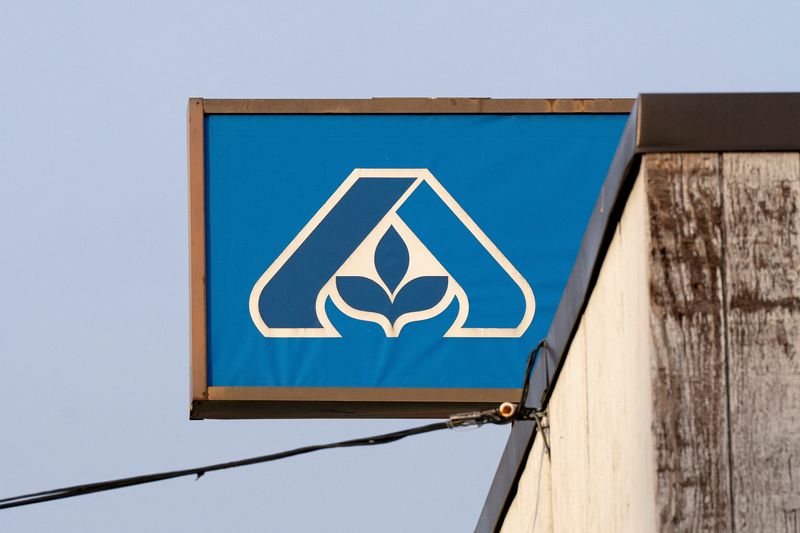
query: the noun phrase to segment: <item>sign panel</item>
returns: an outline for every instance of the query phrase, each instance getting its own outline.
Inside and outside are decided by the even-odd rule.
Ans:
[[[194,99],[189,103],[192,285],[193,418],[322,417],[431,417],[518,400],[528,354],[547,330],[579,246],[584,229],[627,118],[628,101],[571,101],[570,113],[553,113],[553,102],[469,100],[329,101],[213,101]]]

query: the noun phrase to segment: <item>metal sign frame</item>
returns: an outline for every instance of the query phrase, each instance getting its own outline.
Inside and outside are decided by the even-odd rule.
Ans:
[[[630,99],[505,99],[501,100],[482,98],[384,98],[352,100],[230,100],[190,98],[188,104],[189,245],[190,250],[191,409],[189,419],[226,418],[445,418],[456,412],[487,409],[505,401],[518,402],[521,388],[485,389],[306,387],[209,387],[207,380],[206,263],[205,116],[216,114],[486,114],[617,114],[630,112],[634,101]]]

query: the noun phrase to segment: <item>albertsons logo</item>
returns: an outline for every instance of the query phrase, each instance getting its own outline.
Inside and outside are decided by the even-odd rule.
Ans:
[[[249,308],[253,322],[265,337],[341,337],[324,311],[328,299],[349,318],[377,323],[388,337],[397,337],[408,323],[432,319],[458,300],[458,314],[444,337],[519,337],[525,332],[534,317],[535,299],[530,285],[487,236],[427,169],[355,169],[256,282],[250,295]],[[506,279],[518,297],[509,298],[507,292],[481,287],[486,279]],[[412,212],[424,210],[425,216],[410,217],[417,223],[403,219],[404,211]],[[480,261],[479,255],[485,255],[488,261]],[[461,278],[450,271],[459,271]]]

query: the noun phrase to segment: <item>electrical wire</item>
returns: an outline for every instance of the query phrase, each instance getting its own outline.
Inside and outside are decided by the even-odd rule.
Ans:
[[[547,346],[546,340],[542,339],[532,351],[529,355],[526,367],[525,375],[522,388],[521,398],[517,415],[518,419],[528,414],[525,406],[529,392],[530,383],[532,371],[538,355],[543,348]]]
[[[542,339],[532,351],[529,356],[522,391],[520,402],[515,418],[517,420],[534,420],[536,425],[537,430],[543,439],[544,448],[549,456],[550,448],[548,440],[545,434],[542,419],[544,411],[539,409],[526,407],[529,390],[532,371],[537,357],[541,350],[547,346],[546,340]],[[547,361],[545,358],[545,371],[547,374]]]
[[[187,476],[195,476],[199,479],[204,473],[269,462],[328,449],[368,446],[392,443],[411,436],[447,429],[469,426],[479,426],[486,423],[503,424],[511,422],[513,417],[500,414],[500,409],[453,415],[448,420],[375,436],[354,439],[331,443],[307,446],[285,451],[228,462],[172,471],[136,476],[59,488],[0,499],[0,510],[74,497]]]
[[[487,423],[496,424],[505,424],[518,420],[528,419],[531,410],[525,408],[530,384],[531,373],[538,354],[546,344],[542,339],[528,356],[520,403],[516,410],[512,404],[503,404],[498,409],[452,415],[448,420],[384,434],[324,444],[301,447],[290,450],[233,461],[185,469],[155,473],[59,488],[0,499],[0,510],[30,505],[162,481],[181,477],[194,476],[198,479],[208,472],[223,470],[264,463],[329,449],[379,445],[395,442],[407,437],[447,429],[470,426],[480,426]]]

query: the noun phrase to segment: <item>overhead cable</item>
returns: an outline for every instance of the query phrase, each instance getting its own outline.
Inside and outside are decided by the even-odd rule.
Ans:
[[[398,441],[407,437],[442,430],[489,424],[506,424],[515,420],[529,419],[530,411],[524,407],[528,392],[530,375],[537,356],[544,344],[542,340],[531,353],[528,359],[519,407],[507,401],[495,409],[452,415],[448,420],[384,434],[324,444],[312,445],[285,451],[222,463],[171,471],[129,477],[59,488],[0,499],[0,510],[57,500],[183,477],[194,476],[198,479],[208,472],[223,470],[264,463],[329,449],[379,445]]]
[[[497,409],[479,412],[455,415],[447,420],[385,434],[330,443],[307,446],[285,451],[228,462],[178,470],[143,475],[65,487],[0,499],[0,510],[112,490],[193,475],[199,478],[208,472],[216,471],[269,462],[328,449],[379,445],[393,442],[412,436],[447,429],[469,426],[479,426],[486,423],[503,424],[511,421],[511,417],[502,416],[501,412],[514,414],[513,404],[504,404]]]

